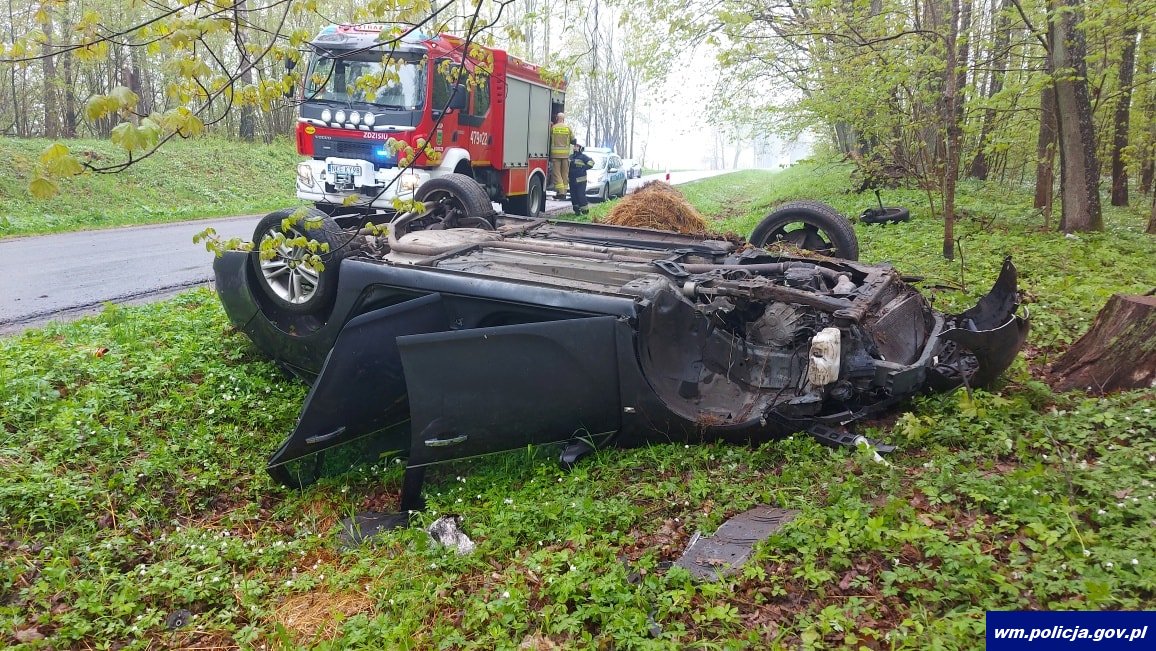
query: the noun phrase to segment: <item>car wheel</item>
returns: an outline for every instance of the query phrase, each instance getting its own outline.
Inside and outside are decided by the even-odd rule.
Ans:
[[[777,242],[783,242],[830,256],[857,261],[859,254],[857,237],[849,220],[827,204],[815,201],[796,201],[780,206],[770,213],[754,230],[749,240],[751,244],[762,247]]]
[[[526,195],[513,197],[506,201],[503,206],[504,210],[510,214],[525,216],[535,220],[540,216],[545,195],[542,181],[542,177],[536,175],[531,177]]]
[[[329,215],[314,208],[288,208],[268,214],[257,224],[253,239],[255,249],[251,256],[256,281],[264,295],[276,306],[284,311],[296,314],[316,313],[328,308],[334,298],[340,261],[347,255],[351,236],[340,228]],[[303,237],[321,244],[317,251],[325,267],[321,270],[313,269],[305,260],[314,253],[308,247],[283,241],[278,245],[278,236],[285,241]],[[295,220],[286,231],[282,227],[284,220],[291,217]]]
[[[463,174],[453,173],[444,176],[431,179],[422,184],[415,193],[415,200],[423,202],[437,202],[430,216],[444,228],[463,227],[494,227],[496,214],[488,194],[472,177]]]

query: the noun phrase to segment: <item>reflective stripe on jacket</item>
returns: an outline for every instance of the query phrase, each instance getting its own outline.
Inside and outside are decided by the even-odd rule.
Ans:
[[[569,179],[570,183],[584,183],[586,180],[586,171],[592,168],[594,164],[593,159],[583,153],[575,152],[570,155],[570,162]]]
[[[571,142],[573,138],[572,132],[569,126],[564,123],[553,124],[551,131],[551,147],[550,154],[551,158],[567,158],[571,151]]]

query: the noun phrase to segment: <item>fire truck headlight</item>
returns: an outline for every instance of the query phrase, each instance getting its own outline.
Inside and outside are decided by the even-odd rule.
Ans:
[[[349,115],[350,122],[354,124],[358,124],[361,120],[361,116],[359,112],[355,111]]]
[[[346,120],[346,115],[344,110],[338,110],[335,116],[336,122],[340,123],[344,123]]]
[[[308,163],[303,162],[298,164],[297,169],[297,173],[298,181],[307,187],[313,188],[314,184],[314,181],[311,168]]]
[[[332,112],[328,109],[324,109],[321,114],[321,119],[326,122],[331,121],[332,117]]]
[[[417,186],[419,181],[417,176],[413,174],[404,174],[399,180],[399,191],[402,193],[412,192]]]
[[[375,113],[367,112],[364,116],[364,123],[369,126],[374,125],[375,121]]]

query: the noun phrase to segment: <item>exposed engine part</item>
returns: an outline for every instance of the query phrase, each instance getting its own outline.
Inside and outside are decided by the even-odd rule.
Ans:
[[[825,288],[821,283],[821,277],[814,269],[810,269],[803,267],[790,267],[784,273],[784,280],[789,287],[814,291],[818,291]]]
[[[854,394],[854,387],[848,380],[839,380],[830,388],[828,392],[831,397],[837,400],[849,400]]]
[[[852,293],[857,287],[855,283],[846,275],[840,275],[838,281],[832,291],[833,294],[840,295],[844,295]]]
[[[776,347],[789,345],[795,338],[798,332],[813,320],[805,309],[798,306],[785,303],[774,302],[768,304],[762,316],[748,326],[748,337],[754,342]]]

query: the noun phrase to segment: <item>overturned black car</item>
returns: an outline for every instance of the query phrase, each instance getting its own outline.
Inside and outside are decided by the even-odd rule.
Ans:
[[[993,288],[975,307],[957,316],[938,313],[892,269],[795,250],[787,253],[724,241],[651,230],[493,215],[470,217],[459,203],[434,199],[420,211],[397,216],[387,237],[340,229],[328,218],[297,229],[330,245],[331,256],[321,274],[303,267],[299,247],[281,244],[271,259],[247,252],[227,252],[215,262],[217,289],[231,322],[280,365],[313,384],[294,431],[269,461],[269,471],[286,485],[303,485],[356,459],[398,455],[408,458],[402,510],[419,508],[422,470],[430,464],[539,444],[562,443],[564,464],[599,446],[714,440],[749,442],[809,429],[838,443],[838,427],[879,412],[920,391],[985,385],[1007,368],[1024,342],[1029,325],[1018,311],[1016,269],[1008,260]],[[256,238],[273,237],[287,210],[263,221]]]

